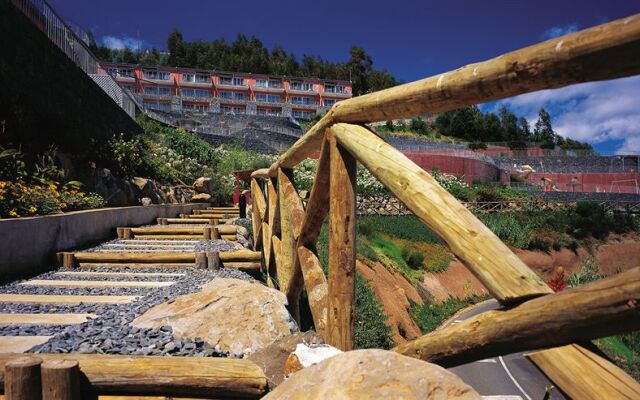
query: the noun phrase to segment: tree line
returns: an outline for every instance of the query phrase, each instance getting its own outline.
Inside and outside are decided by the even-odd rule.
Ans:
[[[466,107],[442,113],[436,117],[434,127],[440,134],[451,136],[470,142],[474,148],[482,148],[485,142],[507,142],[511,148],[526,148],[528,142],[534,142],[543,148],[554,148],[558,146],[564,149],[575,149],[592,150],[589,144],[562,137],[553,130],[550,114],[543,108],[539,109],[538,118],[532,129],[525,117],[518,117],[503,105],[498,110],[497,114],[490,112],[484,113],[476,106]]]
[[[137,51],[127,48],[120,50],[111,49],[105,46],[93,46],[93,50],[99,58],[106,61],[148,65],[157,65],[229,71],[235,71],[288,76],[298,76],[351,81],[354,95],[359,95],[397,85],[399,83],[387,70],[373,69],[373,59],[362,47],[354,46],[350,49],[348,60],[343,62],[331,62],[318,56],[304,55],[299,61],[293,53],[289,53],[281,46],[275,46],[270,52],[264,45],[261,40],[254,36],[248,38],[240,33],[232,43],[223,38],[210,41],[198,40],[190,42],[185,41],[181,32],[175,28],[168,36],[167,41],[168,55],[155,48]]]

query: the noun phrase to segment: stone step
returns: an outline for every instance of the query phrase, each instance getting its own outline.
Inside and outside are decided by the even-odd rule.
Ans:
[[[0,302],[9,303],[32,303],[47,304],[78,304],[82,303],[89,304],[123,304],[130,303],[138,299],[139,296],[121,296],[99,295],[40,295],[18,294],[0,294]]]
[[[152,281],[100,281],[78,280],[42,280],[34,279],[18,284],[24,286],[68,287],[69,288],[93,288],[100,287],[123,288],[154,288],[165,287],[173,285],[176,282],[170,281],[166,282]]]
[[[0,336],[0,353],[23,353],[27,351],[33,347],[44,343],[54,336]]]
[[[80,324],[85,322],[89,319],[95,318],[96,314],[57,314],[53,313],[47,314],[35,314],[13,313],[0,313],[0,326],[23,325],[67,325]]]
[[[167,273],[145,272],[111,272],[89,271],[63,271],[55,273],[55,275],[74,276],[93,276],[116,277],[181,277],[187,275],[182,273]]]

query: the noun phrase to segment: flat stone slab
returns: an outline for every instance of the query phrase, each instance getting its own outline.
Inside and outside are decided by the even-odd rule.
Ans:
[[[57,272],[56,275],[73,276],[93,276],[116,277],[181,277],[187,274],[181,273],[155,273],[151,272],[147,273],[141,272],[109,272],[87,271],[65,271],[61,272]]]
[[[117,288],[154,288],[165,287],[173,285],[176,282],[157,282],[153,281],[149,282],[145,281],[99,281],[77,280],[39,280],[35,279],[18,284],[22,286],[34,286],[57,287],[82,288],[104,287]]]
[[[36,295],[14,294],[0,294],[0,302],[21,303],[57,304],[77,304],[81,303],[90,304],[123,304],[130,303],[138,299],[138,296],[120,296],[98,295],[89,295],[85,296],[79,295]]]
[[[56,314],[52,313],[48,314],[34,314],[12,313],[0,313],[0,326],[19,325],[68,325],[84,323],[89,319],[95,318],[97,315],[88,313],[82,314]]]
[[[0,353],[23,353],[27,351],[33,347],[44,343],[54,336],[0,336]]]

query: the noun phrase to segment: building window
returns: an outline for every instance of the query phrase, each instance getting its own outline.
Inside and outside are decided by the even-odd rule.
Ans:
[[[276,109],[269,109],[257,108],[257,115],[262,116],[280,116],[280,110]]]
[[[166,87],[150,86],[145,86],[144,89],[144,94],[152,95],[156,95],[167,96],[171,94],[170,92],[170,88]]]
[[[181,93],[183,97],[197,97],[206,98],[210,97],[210,94],[208,90],[202,89],[182,88]]]
[[[309,111],[301,111],[293,110],[292,114],[294,118],[301,119],[310,119],[313,117],[313,113]]]
[[[237,100],[245,100],[245,94],[241,92],[220,91],[219,93],[219,97],[224,99]]]
[[[206,112],[209,110],[209,106],[205,104],[199,104],[183,103],[182,107],[185,111]]]
[[[279,89],[282,88],[282,82],[278,80],[257,79],[256,82],[256,87],[269,88]]]
[[[169,72],[157,71],[144,71],[144,75],[145,79],[162,80],[170,80],[170,74]]]
[[[255,95],[256,97],[256,101],[260,102],[273,103],[281,103],[282,101],[281,96],[277,95],[259,93]]]
[[[245,114],[246,111],[244,107],[226,106],[225,107],[224,105],[220,107],[221,112],[224,113],[243,114]]]
[[[193,83],[195,82],[195,75],[193,74],[183,74],[182,77],[182,82]]]
[[[244,78],[236,77],[221,76],[220,79],[220,84],[225,85],[240,86],[244,86]]]
[[[208,75],[202,74],[196,74],[195,77],[195,82],[198,83],[210,83],[210,78]]]
[[[345,94],[346,92],[346,87],[343,85],[325,85],[324,90],[324,92],[329,93],[336,93]]]
[[[338,101],[335,99],[324,99],[324,106],[327,107],[332,106]]]
[[[292,90],[305,91],[314,91],[312,83],[295,81],[291,81],[291,88]]]
[[[123,77],[130,78],[134,77],[133,70],[129,69],[109,68],[108,67],[107,73],[113,77],[115,78],[118,77]]]
[[[144,101],[144,103],[143,104],[145,108],[154,109],[152,110],[170,111],[171,109],[171,105],[170,103],[162,102]]]
[[[292,96],[291,99],[291,103],[294,104],[311,105],[315,105],[316,103],[314,99],[310,97],[304,96]]]

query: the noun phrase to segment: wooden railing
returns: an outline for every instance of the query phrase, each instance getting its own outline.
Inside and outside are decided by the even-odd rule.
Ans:
[[[292,314],[299,318],[298,306],[301,292],[305,287],[316,329],[328,343],[347,351],[354,346],[354,322],[356,163],[361,163],[419,219],[440,238],[501,304],[513,309],[485,313],[464,323],[426,335],[395,349],[401,353],[449,365],[513,351],[560,345],[640,328],[636,299],[640,298],[640,269],[632,270],[619,277],[608,278],[592,286],[556,294],[503,243],[466,208],[417,165],[362,124],[443,111],[530,92],[584,82],[624,77],[640,73],[640,14],[555,39],[418,81],[339,102],[268,169],[258,170],[252,175],[253,231],[256,245],[262,250],[270,284],[286,294]],[[297,193],[291,168],[319,151],[320,157],[311,194],[305,209]],[[315,245],[326,214],[330,223],[328,276],[324,276]],[[496,324],[507,326],[503,332]]]

